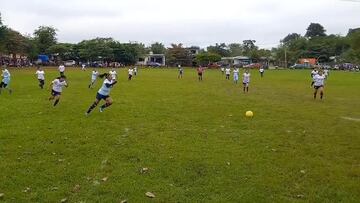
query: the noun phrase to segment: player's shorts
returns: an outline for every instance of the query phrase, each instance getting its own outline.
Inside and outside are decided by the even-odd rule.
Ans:
[[[99,93],[97,93],[96,98],[98,100],[103,100],[101,99],[105,100],[110,96],[108,95],[103,95]]]
[[[92,77],[91,81],[93,84],[96,80],[96,77],[95,79],[93,78]]]
[[[236,82],[239,78],[238,75],[234,75],[234,79]]]
[[[61,95],[61,92],[59,92],[52,90],[51,94],[52,96],[56,96]]]
[[[324,86],[322,85],[318,86],[314,86],[314,89],[318,89]]]
[[[7,84],[3,82],[0,83],[0,88],[6,88],[8,84]]]
[[[202,73],[198,73],[198,76],[202,76]]]
[[[247,87],[249,86],[249,82],[243,82],[243,85]]]

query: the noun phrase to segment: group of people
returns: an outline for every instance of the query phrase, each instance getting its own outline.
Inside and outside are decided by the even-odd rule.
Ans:
[[[251,75],[248,69],[245,69],[244,73],[242,74],[243,92],[245,93],[249,91],[250,77]],[[230,81],[231,69],[228,65],[225,69],[225,67],[221,67],[221,69],[220,69],[223,75],[225,72],[225,79]],[[240,70],[238,67],[234,67],[232,73],[233,71],[233,80],[235,84],[238,84],[239,78]],[[261,75],[261,77],[263,77],[264,71],[263,67],[262,69],[261,67],[259,71]]]

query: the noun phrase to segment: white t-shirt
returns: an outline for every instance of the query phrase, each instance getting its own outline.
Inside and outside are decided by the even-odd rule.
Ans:
[[[111,76],[113,80],[115,80],[117,75],[117,73],[114,69],[114,71],[109,71],[109,73]]]
[[[221,71],[224,72],[224,68],[221,68]]]
[[[259,70],[260,73],[263,73],[264,71],[263,67],[262,69],[261,67]]]
[[[329,70],[327,69],[324,70],[324,75],[327,76],[328,76]]]
[[[134,70],[135,74],[137,72],[137,68],[135,66]]]
[[[57,92],[62,92],[62,88],[67,85],[66,81],[62,81],[61,83],[59,79],[54,79],[56,80],[52,81],[53,86],[52,87],[53,90]]]
[[[239,68],[238,70],[237,68],[233,70],[234,75],[238,75],[239,73]]]
[[[38,79],[41,80],[45,80],[45,75],[44,77],[45,73],[43,70],[37,70],[36,73]]]
[[[10,73],[7,69],[5,69],[2,71],[2,75],[4,79],[10,79],[11,74]]]
[[[250,81],[250,73],[243,73],[243,83],[249,83]]]
[[[311,71],[312,78],[313,77],[318,74],[318,71],[316,70],[315,70]]]
[[[129,75],[133,75],[133,69],[129,69],[128,72]]]
[[[96,80],[96,79],[98,75],[98,71],[92,71],[92,75],[91,78],[92,80]]]
[[[82,64],[82,68],[85,69],[86,65],[84,64]]]
[[[109,85],[113,83],[114,81],[115,80],[111,80],[111,81],[107,79],[105,79],[102,86],[99,90],[98,93],[102,95],[106,96],[110,94],[111,89],[113,86],[106,87],[108,86],[106,85]]]
[[[323,86],[324,84],[325,75],[315,75],[314,78],[314,83],[315,81],[314,86]]]
[[[230,75],[231,69],[230,68],[226,68],[225,71],[226,74],[229,75]]]
[[[60,65],[58,69],[59,69],[60,72],[64,72],[65,70],[65,66],[64,65]]]

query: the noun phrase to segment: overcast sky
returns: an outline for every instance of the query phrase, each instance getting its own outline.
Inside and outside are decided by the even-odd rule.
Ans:
[[[39,25],[50,25],[58,29],[58,41],[75,43],[85,39],[89,39],[97,37],[112,37],[121,42],[138,41],[148,45],[154,42],[163,42],[167,47],[171,43],[182,43],[188,46],[197,45],[202,47],[219,42],[229,43],[234,42],[241,42],[246,39],[254,39],[259,47],[269,48],[278,45],[280,39],[293,32],[305,34],[307,26],[313,21],[322,24],[329,34],[337,34],[346,35],[349,28],[360,27],[360,1],[352,0],[347,1],[343,0],[253,0],[249,1],[229,0],[100,0],[0,0],[0,10],[4,24],[24,34],[31,34]]]

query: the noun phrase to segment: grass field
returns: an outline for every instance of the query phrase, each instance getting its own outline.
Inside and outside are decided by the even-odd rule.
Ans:
[[[54,108],[48,100],[49,89],[40,90],[33,70],[11,70],[13,95],[4,91],[0,96],[0,191],[3,195],[0,200],[6,202],[58,202],[62,201],[73,202],[119,202],[123,200],[130,202],[359,202],[360,195],[360,73],[332,72],[326,84],[324,101],[313,100],[309,71],[267,71],[263,79],[253,70],[249,94],[242,93],[241,85],[226,81],[218,70],[209,70],[205,73],[203,82],[198,82],[195,71],[187,68],[183,79],[177,80],[177,70],[140,70],[138,76],[132,81],[127,81],[126,70],[119,70],[119,82],[112,91],[113,105],[101,113],[96,108],[87,118],[84,114],[93,101],[102,82],[98,81],[94,89],[87,89],[91,71],[67,70],[69,87],[64,91],[59,105]],[[55,70],[46,69],[46,89],[51,81],[58,74]],[[250,119],[244,116],[246,110],[254,111],[254,117]],[[152,199],[145,196],[145,192],[153,192],[156,197]],[[142,168],[149,168],[142,172]]]

